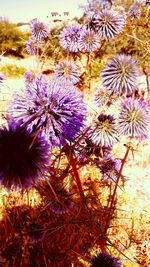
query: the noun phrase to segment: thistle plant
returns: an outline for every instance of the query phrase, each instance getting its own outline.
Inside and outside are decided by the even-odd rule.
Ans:
[[[60,60],[50,62],[47,56],[45,47],[51,46],[50,28],[36,18],[30,21],[31,36],[26,45],[27,54],[36,56],[38,65],[33,71],[29,69],[24,73],[23,80],[24,84],[20,90],[14,93],[6,108],[5,117],[5,122],[0,128],[0,181],[2,189],[7,191],[2,199],[3,204],[2,217],[0,221],[0,260],[7,266],[33,266],[54,267],[85,266],[96,267],[100,266],[113,267],[126,267],[126,261],[129,260],[129,264],[137,263],[136,257],[128,256],[128,249],[136,244],[133,239],[134,229],[127,228],[128,243],[120,239],[121,224],[120,215],[123,209],[119,201],[126,189],[126,183],[128,179],[124,173],[124,169],[136,151],[135,144],[145,142],[148,138],[150,113],[148,100],[144,94],[141,100],[138,79],[140,71],[139,64],[135,55],[131,55],[125,51],[117,52],[117,44],[119,36],[124,34],[125,28],[129,29],[131,25],[139,16],[139,10],[129,6],[128,1],[123,7],[120,1],[93,1],[89,0],[85,8],[83,17],[77,22],[73,21],[61,28],[58,38],[59,44],[62,49]],[[97,55],[101,66],[96,78],[92,77],[92,73],[95,69]],[[52,72],[46,72],[45,69],[52,64]],[[107,54],[108,49],[107,45],[111,47],[111,56]],[[0,75],[0,84],[3,84],[3,75]],[[82,95],[79,89],[79,84],[82,84]],[[137,5],[139,9],[142,2],[137,1]],[[141,17],[143,11],[144,5],[141,10]],[[114,228],[115,219],[117,223]]]

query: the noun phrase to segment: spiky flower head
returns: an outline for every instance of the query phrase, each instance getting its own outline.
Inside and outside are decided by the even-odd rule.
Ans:
[[[32,31],[32,36],[37,40],[43,40],[47,38],[49,33],[49,30],[47,25],[42,22],[41,22],[36,18],[35,18],[31,20],[29,26],[30,24],[31,33]]]
[[[108,158],[104,158],[104,159],[99,165],[99,166],[101,173],[102,179],[103,179],[108,182],[115,182],[117,178],[121,163],[121,161],[117,159],[113,159],[110,157],[106,157]]]
[[[110,98],[110,96],[109,91],[104,88],[99,88],[95,91],[94,96],[94,102],[100,107],[104,106],[105,105],[109,102]]]
[[[77,93],[74,87],[69,85],[69,87],[63,85],[58,87],[51,88],[48,83],[42,75],[39,75],[35,80],[34,84],[25,88],[22,92],[22,96],[20,93],[16,95],[10,106],[9,111],[13,118],[19,121],[23,124],[27,124],[28,129],[32,132],[35,131],[40,131],[43,136],[53,145],[63,145],[66,139],[72,141],[75,136],[79,133],[83,125],[83,121],[86,113],[86,108],[83,99],[79,93]]]
[[[72,24],[62,30],[60,34],[60,45],[66,50],[72,52],[78,52],[79,50],[78,43],[78,39],[79,41],[81,31],[83,26],[80,24],[77,23],[75,24],[76,23]]]
[[[39,55],[43,49],[45,44],[43,41],[39,40],[37,40],[31,37],[26,43],[26,50],[28,54],[33,55]]]
[[[34,73],[30,71],[26,71],[24,74],[25,82],[28,86],[29,83],[29,85],[32,84],[35,78],[35,74]]]
[[[68,82],[73,84],[77,84],[79,82],[80,78],[80,72],[77,66],[73,62],[66,60],[64,60],[60,62],[55,68],[55,72],[54,76],[58,82],[58,80],[63,84],[67,83],[65,84],[69,83]]]
[[[137,88],[138,83],[137,82],[138,70],[136,66],[137,62],[129,55],[121,54],[117,54],[106,66],[100,73],[100,75],[102,79],[102,83],[104,87],[112,93],[117,93],[121,95],[123,94],[127,95],[129,94],[133,94]]]
[[[111,9],[103,9],[103,10],[96,14],[93,18],[93,28],[99,35],[99,36],[105,40],[109,40],[113,38],[121,32],[125,23],[125,16],[124,14],[120,14],[116,11]]]
[[[118,133],[115,120],[113,116],[104,114],[100,114],[92,127],[91,131],[90,136],[91,139],[94,144],[103,147],[112,147],[113,144],[118,141]]]
[[[135,4],[131,5],[128,11],[128,16],[131,18],[139,19],[141,15],[141,10],[139,6]]]
[[[34,134],[30,134],[28,130],[24,127],[22,127],[14,121],[8,124],[8,128],[4,125],[0,130],[0,183],[4,186],[9,189],[13,186],[16,188],[22,188],[30,186],[34,184],[46,171],[46,166],[49,162],[48,158],[49,154],[49,147],[46,141],[41,137],[35,136]]]
[[[91,259],[91,263],[90,267],[122,267],[122,264],[118,258],[112,256],[112,255],[105,253],[101,252],[99,253],[94,257]]]
[[[121,135],[123,135],[134,138],[142,139],[147,138],[148,134],[148,127],[150,120],[150,116],[146,102],[136,99],[130,97],[130,98],[125,99],[122,103],[119,116],[118,119],[118,128]]]
[[[100,47],[100,43],[99,39],[97,35],[94,31],[85,28],[85,29],[82,30],[81,33],[78,43],[79,47],[79,50],[82,52],[90,52],[95,51]]]

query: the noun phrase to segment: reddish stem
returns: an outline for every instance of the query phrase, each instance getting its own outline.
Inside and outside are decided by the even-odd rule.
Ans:
[[[80,195],[83,200],[85,200],[85,198],[81,182],[78,171],[77,170],[76,163],[72,153],[71,148],[69,154],[68,160],[69,158],[69,162],[72,167],[72,168],[76,182],[77,185],[79,190]]]

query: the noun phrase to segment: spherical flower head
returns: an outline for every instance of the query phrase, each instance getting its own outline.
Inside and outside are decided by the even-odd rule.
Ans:
[[[101,114],[97,117],[99,118],[95,121],[93,126],[91,130],[90,137],[93,143],[96,145],[103,147],[112,147],[113,144],[118,141],[118,133],[115,120],[113,116],[104,114]]]
[[[94,94],[94,102],[98,105],[96,106],[101,107],[105,105],[109,102],[110,98],[110,96],[109,91],[104,88],[100,88],[96,90]]]
[[[46,141],[41,137],[30,134],[26,128],[20,126],[20,125],[13,121],[13,122],[8,124],[8,128],[4,125],[0,130],[0,181],[2,185],[9,189],[13,186],[16,188],[22,188],[29,187],[35,183],[40,177],[46,173],[46,166],[48,163],[48,157],[49,147]]]
[[[137,82],[138,70],[136,66],[137,63],[130,55],[118,54],[111,60],[101,72],[100,75],[102,79],[102,83],[105,88],[111,92],[109,93],[116,93],[120,95],[125,94],[125,95],[129,94],[133,94],[137,88]]]
[[[109,40],[113,38],[121,32],[124,26],[125,22],[125,15],[123,14],[119,14],[118,12],[111,9],[104,9],[97,14],[96,14],[94,19],[93,20],[93,25],[95,30],[99,35],[99,36],[105,40]]]
[[[72,24],[62,30],[60,34],[60,44],[65,50],[75,53],[73,52],[78,52],[79,50],[78,43],[78,39],[79,41],[81,31],[83,26],[81,24],[75,23],[77,24]]]
[[[69,88],[65,86],[51,88],[49,84],[46,81],[43,76],[40,76],[35,79],[35,83],[30,88],[29,86],[20,94],[15,97],[10,106],[9,111],[16,120],[21,121],[22,124],[27,124],[28,129],[32,132],[40,130],[42,135],[44,135],[51,144],[52,145],[64,145],[65,140],[72,141],[80,132],[82,128],[86,112],[86,108],[83,99],[80,94],[76,91],[74,87],[69,85]]]
[[[36,18],[30,21],[30,27],[32,34],[33,37],[37,40],[43,40],[47,38],[49,33],[49,30],[47,25],[42,22],[41,22]]]
[[[141,15],[141,10],[139,6],[134,4],[132,5],[131,5],[128,11],[128,16],[131,18],[139,19]]]
[[[29,83],[29,85],[32,84],[35,78],[35,74],[34,73],[30,71],[26,71],[24,74],[25,82],[28,86]]]
[[[92,52],[97,50],[100,46],[100,42],[98,37],[96,33],[93,31],[89,29],[83,28],[81,32],[81,34],[78,42],[79,48],[80,51],[83,52]]]
[[[112,255],[105,253],[101,252],[99,253],[94,257],[91,259],[91,263],[90,267],[122,267],[122,263],[120,262],[118,258],[112,256]]]
[[[73,206],[74,204],[72,200],[70,199],[64,199],[63,201],[55,200],[57,199],[53,200],[49,202],[49,206],[50,210],[59,215],[60,215],[68,213]]]
[[[150,115],[148,111],[147,105],[144,101],[136,99],[130,97],[130,98],[125,99],[122,103],[119,116],[118,119],[118,128],[121,135],[124,135],[133,138],[137,138],[141,140],[147,138],[148,136],[148,128],[150,120]]]
[[[102,179],[108,182],[116,182],[116,178],[117,180],[118,173],[120,169],[121,161],[117,159],[113,159],[110,157],[106,157],[108,158],[104,158],[103,162],[99,164],[99,166],[101,173]]]
[[[78,83],[80,79],[80,73],[78,67],[73,62],[66,60],[61,61],[56,67],[55,70],[55,75],[54,75],[56,79],[65,84],[70,83],[74,84],[74,85]]]
[[[43,41],[34,39],[35,38],[30,38],[26,43],[26,50],[28,54],[33,55],[39,55],[43,49],[45,44]]]

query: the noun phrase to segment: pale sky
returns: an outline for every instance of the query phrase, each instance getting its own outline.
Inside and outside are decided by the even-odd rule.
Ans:
[[[32,19],[37,17],[38,18],[44,21],[49,16],[51,12],[56,12],[61,13],[66,11],[70,12],[71,17],[79,16],[83,13],[82,12],[79,8],[79,4],[84,4],[88,2],[85,0],[0,0],[0,17],[4,17],[8,18],[10,22],[27,22]]]

